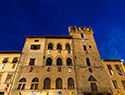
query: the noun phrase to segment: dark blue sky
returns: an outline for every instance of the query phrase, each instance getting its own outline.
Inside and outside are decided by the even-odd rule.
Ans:
[[[125,57],[125,49],[124,51],[125,43],[125,12],[125,0],[0,0],[0,51],[17,50],[22,50],[25,39],[25,35],[40,35],[38,36],[47,35],[68,35],[68,27],[71,25],[92,27],[94,31],[94,36],[102,59],[124,59]]]

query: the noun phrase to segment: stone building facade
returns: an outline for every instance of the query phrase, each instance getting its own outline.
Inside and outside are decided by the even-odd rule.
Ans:
[[[18,65],[18,63],[20,59],[21,52],[17,51],[0,51],[0,67],[1,65],[0,70],[0,95],[8,95],[8,91],[9,92],[11,87],[13,86],[11,85],[13,81],[16,69]]]
[[[112,87],[112,91],[114,95],[118,95],[116,94],[121,95],[125,95],[125,74],[123,64],[123,60],[113,60],[109,59],[111,60],[107,59],[102,60],[103,64],[104,62],[105,68],[106,69],[110,82]]]
[[[18,64],[12,80],[13,80],[11,84],[10,89],[6,91],[7,95],[113,95],[117,95],[115,88],[113,88],[112,79],[107,72],[108,71],[106,65],[109,62],[105,61],[101,61],[101,59],[94,39],[93,32],[92,28],[90,26],[89,28],[85,27],[84,28],[80,27],[79,28],[75,26],[75,27],[70,26],[69,29],[69,35],[67,36],[26,36],[26,40],[21,54],[20,60]],[[123,75],[122,81],[123,80],[124,81],[125,80],[124,75],[125,71],[122,71]],[[124,95],[124,90],[123,92],[121,91],[122,95]],[[121,76],[116,76],[119,77]],[[5,94],[0,94],[3,95]]]

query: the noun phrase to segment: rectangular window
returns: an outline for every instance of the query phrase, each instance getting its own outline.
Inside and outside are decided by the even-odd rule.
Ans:
[[[19,90],[21,88],[21,84],[19,84],[17,90]]]
[[[4,58],[3,63],[7,63],[8,62],[8,58]]]
[[[25,89],[25,84],[22,85],[22,90]]]
[[[115,65],[116,70],[120,70],[120,69],[119,65]]]
[[[34,65],[35,63],[35,58],[31,58],[29,64],[30,65]]]
[[[125,89],[125,80],[123,80],[121,81],[124,89]]]
[[[87,66],[91,66],[89,58],[86,58]]]
[[[84,38],[83,34],[81,34],[81,38]]]
[[[14,57],[12,63],[17,63],[18,59],[17,57]]]
[[[40,49],[40,45],[31,45],[31,49],[30,47],[31,50],[36,50]]]
[[[12,74],[8,74],[5,82],[6,84],[10,83],[12,78]]]
[[[118,85],[116,80],[114,80],[112,81],[115,88],[118,89]]]
[[[39,42],[39,40],[34,40],[34,42]]]
[[[33,89],[34,85],[35,84],[31,84],[31,88],[29,89]]]
[[[108,70],[112,70],[112,69],[111,65],[107,65]]]
[[[83,45],[84,51],[86,51],[87,50],[86,45]]]
[[[35,84],[35,89],[38,89],[38,84]]]

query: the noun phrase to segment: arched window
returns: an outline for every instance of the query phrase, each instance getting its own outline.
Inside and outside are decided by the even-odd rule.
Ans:
[[[51,85],[51,81],[50,78],[46,78],[44,81],[44,85],[43,89],[50,89]]]
[[[57,50],[61,50],[62,48],[61,44],[58,44],[57,46]]]
[[[86,58],[87,65],[90,66],[91,66],[89,58]]]
[[[19,82],[26,82],[26,78],[22,78]]]
[[[39,82],[39,79],[37,78],[35,78],[31,81],[34,82]]]
[[[46,66],[51,66],[52,64],[52,59],[50,58],[49,57],[46,61]]]
[[[19,91],[19,89],[23,89],[21,90],[25,89],[26,78],[22,78],[19,82],[17,90],[18,89]]]
[[[70,45],[68,44],[66,44],[66,50],[70,50]]]
[[[86,51],[87,50],[86,45],[83,45],[84,51]]]
[[[72,66],[72,59],[68,58],[67,59],[67,66]]]
[[[38,78],[34,78],[32,81],[31,88],[29,89],[38,89],[38,85],[39,79]]]
[[[56,89],[62,89],[62,79],[61,78],[57,78],[56,81]]]
[[[48,49],[51,50],[53,49],[53,44],[51,43],[48,44]]]
[[[62,60],[63,59],[59,58],[57,60],[57,66],[62,66]]]
[[[88,80],[89,81],[96,81],[96,79],[91,75]]]
[[[91,92],[98,92],[98,89],[96,83],[91,83]]]
[[[68,81],[68,89],[74,89],[74,80],[71,78],[69,78]]]

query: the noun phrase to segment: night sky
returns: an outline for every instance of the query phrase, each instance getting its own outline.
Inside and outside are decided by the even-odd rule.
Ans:
[[[50,35],[68,35],[68,28],[70,25],[75,26],[85,26],[89,27],[90,26],[93,28],[95,40],[102,59],[124,59],[125,57],[125,49],[124,51],[125,45],[125,0],[0,0],[0,51],[12,51],[19,50],[21,51],[23,47],[25,39],[25,35],[35,35],[39,36]]]

